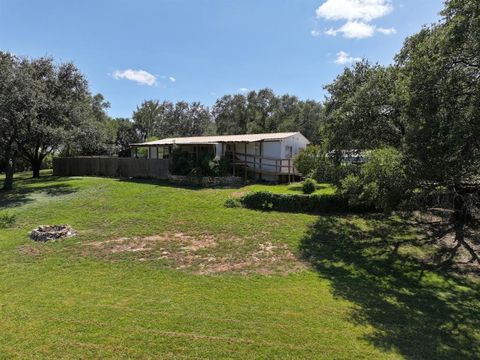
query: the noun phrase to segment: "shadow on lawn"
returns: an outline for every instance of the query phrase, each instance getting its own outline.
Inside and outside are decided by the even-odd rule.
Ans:
[[[289,186],[288,189],[294,191],[303,192],[303,184],[301,183],[297,183]],[[322,184],[316,184],[315,191],[322,190],[329,188],[329,186]]]
[[[205,185],[187,184],[176,183],[168,180],[164,180],[147,178],[121,178],[117,181],[126,182],[130,182],[134,183],[152,185],[169,187],[174,188],[191,190],[214,189],[236,189],[241,188],[245,186],[245,184],[231,185],[226,186],[216,185],[209,186]]]
[[[480,351],[480,305],[478,285],[450,277],[445,274],[436,274],[412,256],[406,254],[401,248],[418,242],[411,224],[404,219],[397,219],[375,216],[356,217],[367,221],[368,229],[350,217],[336,217],[320,217],[302,241],[301,250],[304,257],[314,266],[321,276],[330,280],[334,295],[348,300],[358,305],[352,314],[352,319],[355,323],[373,326],[374,332],[365,339],[383,350],[396,350],[407,359],[471,359],[478,358]]]
[[[27,179],[16,182],[16,189],[9,191],[4,191],[0,190],[0,208],[14,208],[34,201],[37,195],[43,195],[49,197],[56,197],[71,194],[77,191],[77,188],[65,183],[66,179],[65,178],[51,177],[43,177],[39,179]],[[40,182],[43,186],[24,186],[34,184]],[[63,183],[50,184],[48,183],[61,181]]]

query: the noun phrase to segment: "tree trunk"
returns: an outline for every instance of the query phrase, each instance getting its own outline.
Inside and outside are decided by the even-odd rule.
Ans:
[[[15,165],[15,160],[11,158],[7,160],[7,163],[5,177],[3,185],[3,190],[12,190],[13,188],[13,180]]]
[[[465,228],[469,220],[471,220],[471,213],[465,200],[466,192],[456,193],[454,200],[454,210],[453,219],[455,235],[455,240],[457,244],[461,246],[468,251],[471,256],[471,262],[475,261],[480,264],[480,257],[477,253],[474,248],[472,248],[468,242],[465,237]]]
[[[40,176],[40,170],[42,162],[42,160],[40,159],[34,159],[31,161],[32,173],[33,173],[32,177],[35,178],[39,178]]]
[[[456,195],[454,202],[454,213],[453,215],[455,235],[455,239],[457,243],[463,244],[465,238],[465,234],[464,230],[466,221],[463,196],[461,195]]]

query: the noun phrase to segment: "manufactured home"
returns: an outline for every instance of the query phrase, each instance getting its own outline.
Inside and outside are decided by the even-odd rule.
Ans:
[[[138,148],[147,148],[147,159],[169,159],[174,148],[178,148],[182,151],[191,154],[193,159],[201,154],[209,153],[216,159],[223,157],[231,158],[232,168],[232,175],[250,177],[272,181],[289,181],[301,175],[294,167],[293,158],[311,142],[299,132],[252,134],[169,138],[148,142],[131,144],[133,157],[138,157]]]

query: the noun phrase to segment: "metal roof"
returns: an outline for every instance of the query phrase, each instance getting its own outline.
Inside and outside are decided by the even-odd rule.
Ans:
[[[166,145],[171,145],[175,144],[179,145],[196,144],[204,144],[227,143],[232,143],[236,142],[241,143],[248,143],[262,141],[272,141],[281,140],[301,133],[297,132],[286,132],[284,133],[275,133],[253,134],[231,135],[206,136],[192,137],[185,137],[169,138],[148,142],[131,144],[131,146],[143,146]]]

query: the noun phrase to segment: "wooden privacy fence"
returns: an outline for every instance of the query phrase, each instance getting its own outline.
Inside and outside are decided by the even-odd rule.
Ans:
[[[125,178],[135,177],[140,178],[148,178],[167,179],[169,175],[169,160],[165,159],[126,158],[110,157],[71,157],[67,158],[54,158],[53,163],[53,174],[56,176],[99,176]]]

